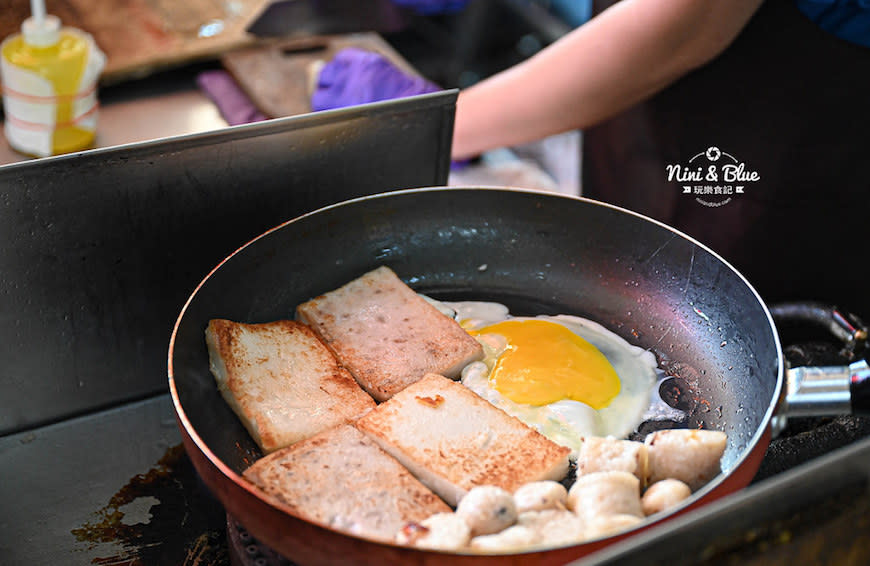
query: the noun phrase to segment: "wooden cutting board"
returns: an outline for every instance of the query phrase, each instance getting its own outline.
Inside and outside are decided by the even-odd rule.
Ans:
[[[415,74],[414,69],[385,41],[376,33],[359,33],[337,36],[325,36],[287,40],[241,49],[225,54],[221,59],[224,66],[233,76],[260,111],[272,118],[296,115],[310,112],[310,94],[313,77],[312,66],[318,61],[328,61],[338,51],[347,47],[357,47],[382,54],[407,73]]]
[[[107,56],[107,63],[100,82],[106,84],[147,75],[158,70],[205,59],[215,59],[229,50],[254,44],[258,40],[245,32],[246,28],[263,10],[270,0],[46,0],[47,12],[58,16],[64,25],[79,28],[91,34],[100,48]],[[0,0],[0,39],[20,31],[21,22],[30,15],[30,0]]]

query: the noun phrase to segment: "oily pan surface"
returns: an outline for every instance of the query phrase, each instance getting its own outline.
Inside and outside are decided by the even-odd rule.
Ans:
[[[735,467],[755,444],[771,415],[772,401],[778,392],[779,346],[767,310],[752,289],[738,273],[704,247],[665,226],[623,210],[584,199],[521,190],[440,188],[402,191],[342,203],[296,219],[266,233],[231,256],[203,281],[180,316],[170,351],[171,371],[181,411],[213,456],[239,474],[262,454],[219,394],[209,369],[203,331],[211,317],[253,323],[293,317],[296,304],[339,286],[380,265],[388,265],[415,290],[446,300],[478,299],[503,302],[517,315],[567,313],[595,320],[634,344],[653,350],[663,367],[682,380],[691,412],[689,425],[724,430],[729,438],[722,466],[726,473]]]

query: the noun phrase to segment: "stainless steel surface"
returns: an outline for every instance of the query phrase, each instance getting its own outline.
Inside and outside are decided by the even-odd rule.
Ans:
[[[835,367],[801,367],[788,370],[787,375],[787,392],[783,410],[788,417],[816,416],[847,414],[851,412],[851,398],[850,389],[852,366],[837,366]],[[866,363],[862,360],[852,365],[863,365],[866,369]]]
[[[135,476],[148,472],[170,447],[178,444],[180,440],[168,394],[152,399],[19,434],[0,437],[0,563],[7,566],[60,564],[69,565],[87,565],[97,558],[124,553],[116,542],[90,543],[77,540],[72,531],[105,519],[96,512],[108,505],[117,490]],[[119,510],[128,514],[123,520],[131,524],[138,520],[148,521],[151,507],[161,502],[148,498]]]
[[[185,299],[203,275],[236,248],[267,229],[300,214],[348,198],[400,188],[446,183],[456,91],[446,91],[417,97],[252,124],[209,132],[43,159],[0,167],[0,313],[0,357],[4,362],[0,384],[0,435],[166,391],[166,349],[173,322]]]

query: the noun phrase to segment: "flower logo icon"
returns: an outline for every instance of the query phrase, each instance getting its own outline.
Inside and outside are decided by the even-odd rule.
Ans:
[[[711,146],[706,150],[705,155],[708,160],[712,162],[717,161],[721,157],[721,153],[720,149],[714,146]]]

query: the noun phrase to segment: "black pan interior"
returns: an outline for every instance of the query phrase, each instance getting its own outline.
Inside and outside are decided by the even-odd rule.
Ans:
[[[173,339],[171,369],[181,409],[205,446],[239,474],[261,453],[217,392],[209,367],[203,332],[210,318],[226,318],[247,323],[292,317],[296,304],[337,287],[379,265],[388,265],[413,288],[438,298],[495,300],[506,303],[516,315],[571,313],[595,320],[634,343],[654,351],[664,369],[688,383],[693,410],[689,425],[720,429],[729,434],[729,444],[724,461],[726,471],[735,465],[755,442],[770,417],[781,371],[779,343],[766,307],[743,277],[705,247],[663,225],[627,211],[584,199],[520,190],[472,188],[443,188],[402,191],[353,200],[295,219],[271,231],[239,250],[203,281],[181,314]]]

